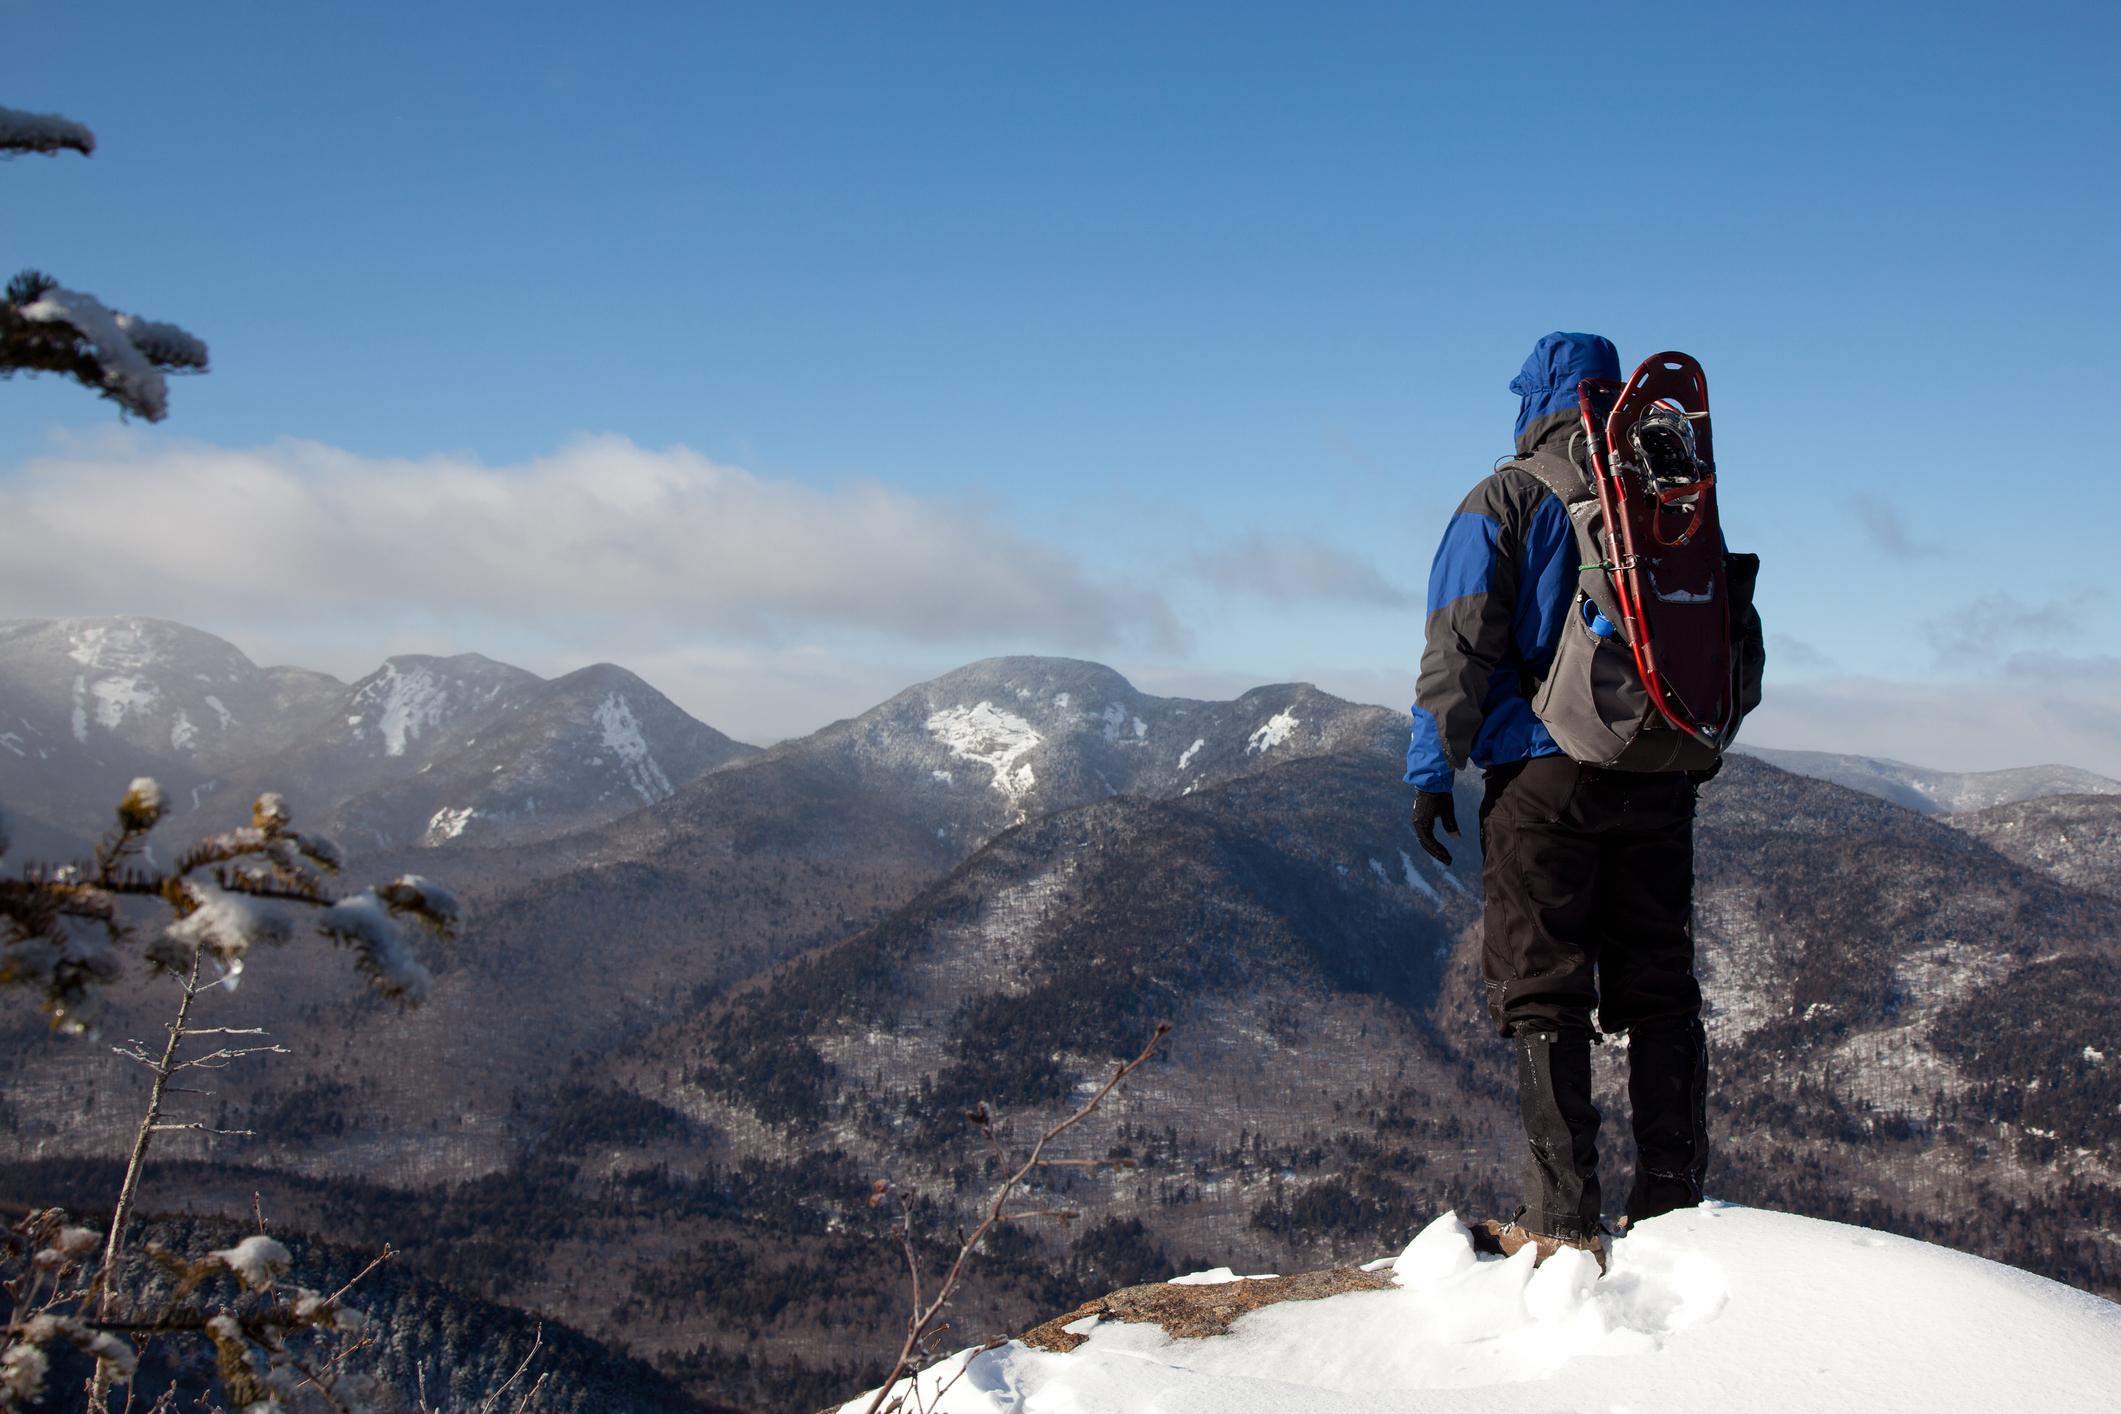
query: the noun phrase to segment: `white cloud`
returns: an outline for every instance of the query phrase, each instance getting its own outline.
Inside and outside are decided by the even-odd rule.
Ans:
[[[343,621],[411,617],[518,627],[583,645],[611,637],[770,642],[820,626],[933,643],[998,639],[1077,650],[1131,643],[1162,652],[1184,643],[1185,632],[1161,597],[1092,579],[1072,558],[967,508],[923,501],[867,481],[829,492],[716,464],[684,448],[654,452],[611,436],[582,439],[546,459],[494,468],[464,458],[368,459],[309,442],[243,450],[107,439],[66,457],[35,460],[0,490],[0,593],[14,615],[140,612],[206,624],[246,620],[267,634],[323,616]]]
[[[1391,608],[1419,607],[1407,591],[1389,582],[1368,559],[1351,554],[1307,536],[1289,534],[1271,535],[1256,532],[1239,544],[1195,557],[1194,570],[1199,577],[1225,593],[1254,595],[1283,606],[1305,601],[1340,600]]]

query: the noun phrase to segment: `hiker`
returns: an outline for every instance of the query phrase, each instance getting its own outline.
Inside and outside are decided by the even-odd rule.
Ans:
[[[1566,722],[1542,692],[1572,612],[1582,614],[1589,633],[1611,637],[1616,625],[1579,585],[1579,573],[1612,569],[1579,539],[1564,498],[1597,510],[1578,384],[1623,378],[1614,344],[1596,335],[1557,332],[1540,339],[1510,389],[1520,395],[1515,458],[1477,485],[1449,521],[1431,570],[1426,631],[1405,780],[1416,788],[1412,824],[1426,853],[1450,863],[1435,826],[1458,838],[1452,774],[1470,763],[1485,771],[1479,818],[1485,900],[1482,970],[1493,1024],[1516,1045],[1521,1112],[1530,1151],[1522,1205],[1513,1219],[1475,1229],[1476,1246],[1508,1254],[1533,1241],[1540,1261],[1563,1245],[1593,1251],[1605,1266],[1596,1142],[1601,1116],[1591,1100],[1591,1045],[1625,1032],[1638,1167],[1624,1206],[1629,1223],[1700,1202],[1708,1151],[1705,1118],[1706,1052],[1692,941],[1692,826],[1697,786],[1721,765],[1715,749],[1684,741],[1686,770],[1674,750],[1632,751],[1601,767],[1571,759],[1532,705],[1537,698],[1564,737]],[[1758,618],[1742,625],[1751,697],[1757,702]],[[1743,614],[1750,616],[1752,556],[1743,575]]]

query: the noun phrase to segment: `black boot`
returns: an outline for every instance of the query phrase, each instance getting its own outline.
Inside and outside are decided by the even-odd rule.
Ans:
[[[1592,1239],[1602,1230],[1596,1139],[1601,1117],[1591,1100],[1590,1036],[1578,1033],[1534,1033],[1517,1035],[1521,1112],[1530,1150],[1523,1211],[1518,1220],[1531,1233],[1577,1244]]]
[[[1641,1024],[1629,1030],[1629,1088],[1639,1166],[1625,1209],[1630,1224],[1676,1209],[1700,1204],[1709,1148],[1705,1113],[1706,1075],[1705,1029],[1698,1018]]]

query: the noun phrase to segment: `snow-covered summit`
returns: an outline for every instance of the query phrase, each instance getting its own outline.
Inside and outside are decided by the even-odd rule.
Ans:
[[[380,669],[355,684],[345,705],[346,736],[369,751],[393,757],[419,756],[423,737],[431,748],[458,720],[491,712],[515,695],[532,691],[543,681],[530,673],[473,653],[450,656],[404,655],[388,658]]]
[[[453,690],[471,698],[471,710],[439,737],[447,755],[346,801],[334,822],[351,845],[439,844],[544,837],[609,819],[669,798],[678,786],[755,751],[689,716],[636,674],[609,663],[593,665],[549,681],[522,674],[523,682],[469,682]],[[489,662],[507,674],[519,671]]]
[[[861,716],[777,748],[768,756],[797,754],[829,760],[873,786],[919,789],[940,809],[950,833],[971,842],[1036,814],[1119,794],[1173,796],[1300,757],[1328,754],[1378,740],[1403,750],[1404,715],[1352,704],[1301,683],[1265,686],[1224,702],[1150,696],[1108,666],[1072,659],[1020,656],[981,660],[909,689]]]
[[[333,677],[299,668],[261,668],[226,640],[179,623],[136,615],[101,618],[0,621],[0,692],[15,711],[61,730],[78,746],[96,752],[114,741],[206,773],[285,745],[321,724],[347,689]]]
[[[284,794],[306,827],[347,832],[346,844],[368,848],[558,834],[658,802],[706,771],[753,751],[697,721],[625,668],[600,663],[551,680],[477,654],[396,656],[353,684],[301,668],[260,668],[231,642],[182,624],[130,614],[105,618],[0,621],[0,801],[25,818],[27,847],[55,858],[83,854],[132,778],[151,774],[172,793],[185,835],[247,822],[250,801],[264,789]]]
[[[2111,1410],[2121,1361],[2121,1306],[2013,1268],[1906,1238],[1768,1211],[1713,1203],[1648,1221],[1614,1246],[1610,1274],[1602,1280],[1590,1255],[1565,1251],[1535,1270],[1529,1247],[1510,1259],[1476,1257],[1455,1214],[1432,1222],[1393,1263],[1397,1287],[1268,1306],[1239,1317],[1226,1336],[1174,1339],[1157,1326],[1086,1319],[1068,1328],[1088,1339],[1059,1355],[1014,1342],[986,1352],[965,1351],[921,1376],[926,1409],[943,1414],[1338,1414],[1544,1414],[1557,1410],[1740,1414],[1799,1411]],[[867,1394],[841,1407],[844,1414],[866,1410]]]

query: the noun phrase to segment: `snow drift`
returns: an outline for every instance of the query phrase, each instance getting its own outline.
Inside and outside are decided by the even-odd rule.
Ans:
[[[1085,1321],[1068,1328],[1089,1338],[1068,1354],[1049,1354],[1014,1341],[987,1352],[964,1351],[922,1375],[914,1406],[956,1414],[1238,1414],[1362,1411],[1546,1414],[1559,1409],[1637,1414],[1714,1408],[1727,1414],[1807,1408],[1917,1411],[2114,1408],[2121,1360],[2121,1307],[2046,1279],[1940,1247],[1843,1225],[1714,1203],[1649,1221],[1614,1246],[1610,1274],[1601,1281],[1590,1255],[1566,1251],[1534,1270],[1528,1248],[1509,1260],[1476,1256],[1456,1215],[1438,1218],[1392,1262],[1396,1288],[1265,1307],[1239,1318],[1227,1337],[1173,1340],[1155,1325]],[[843,1406],[843,1414],[866,1410],[867,1394]]]

